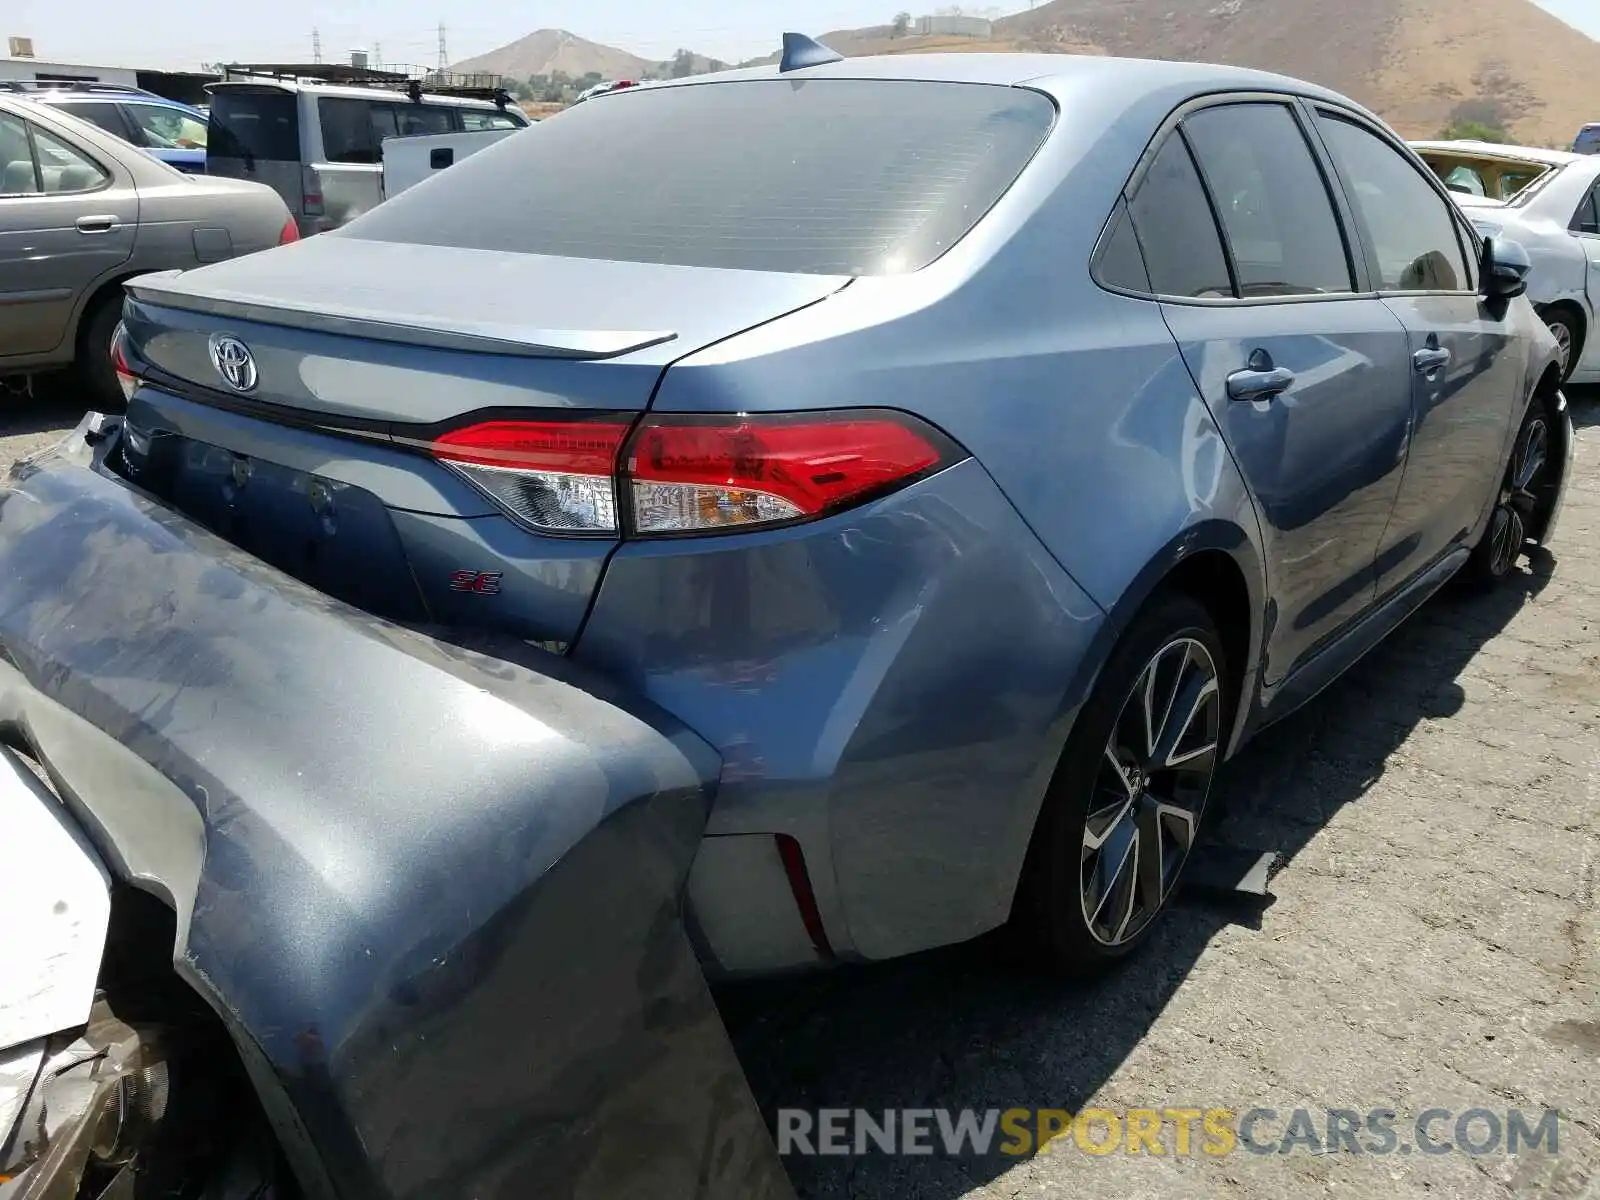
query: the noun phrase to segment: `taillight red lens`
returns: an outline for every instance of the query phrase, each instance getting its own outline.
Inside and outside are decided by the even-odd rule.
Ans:
[[[668,415],[645,417],[629,442],[634,419],[617,414],[581,419],[483,421],[410,444],[427,450],[522,522],[543,532],[617,534],[619,494],[630,507],[631,532],[644,536],[679,533],[709,533],[792,522],[833,512],[910,482],[955,460],[959,452],[942,434],[901,413],[866,411],[705,417]]]
[[[427,449],[527,524],[542,530],[570,533],[614,533],[618,531],[614,478],[618,455],[632,422],[624,418],[593,421],[488,421],[450,431],[428,443]]]
[[[131,400],[139,386],[140,380],[130,367],[125,347],[126,335],[125,327],[119,322],[113,334],[110,346],[110,357],[119,386],[126,400]]]
[[[846,413],[704,418],[663,416],[647,419],[630,446],[626,465],[635,529],[641,533],[705,532],[797,520],[835,510],[911,480],[945,463],[950,455],[942,436],[896,413]]]
[[[279,245],[289,244],[300,240],[300,233],[296,221],[291,217],[286,222],[279,234]]]

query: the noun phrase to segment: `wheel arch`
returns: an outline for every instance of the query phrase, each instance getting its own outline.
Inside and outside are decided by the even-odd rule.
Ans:
[[[1560,313],[1570,318],[1574,324],[1575,340],[1571,353],[1569,372],[1576,369],[1582,358],[1590,331],[1589,318],[1582,305],[1572,298],[1564,297],[1553,301],[1536,305],[1536,312],[1543,319],[1547,313]]]
[[[1242,743],[1247,714],[1252,710],[1268,615],[1266,573],[1262,556],[1250,535],[1235,522],[1213,517],[1190,526],[1169,541],[1144,566],[1109,609],[1093,651],[1071,693],[1077,707],[1087,700],[1124,632],[1157,597],[1174,591],[1189,595],[1206,608],[1216,622],[1227,660],[1226,671],[1235,688],[1234,709],[1227,752],[1230,756]]]

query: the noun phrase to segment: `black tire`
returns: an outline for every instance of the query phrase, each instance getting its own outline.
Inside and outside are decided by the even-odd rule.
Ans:
[[[123,295],[121,288],[117,287],[92,301],[81,322],[74,368],[80,386],[84,389],[86,405],[96,411],[121,412],[127,405],[110,357],[111,342],[122,315]]]
[[[1529,531],[1538,527],[1539,506],[1548,502],[1546,479],[1555,438],[1550,415],[1542,399],[1535,397],[1530,403],[1516,436],[1487,527],[1472,553],[1465,572],[1469,581],[1481,587],[1496,585],[1510,575],[1528,546]]]
[[[1563,344],[1567,359],[1562,368],[1560,382],[1565,383],[1576,368],[1583,349],[1583,333],[1578,319],[1563,309],[1544,310],[1540,315],[1546,324]]]
[[[1074,726],[1043,805],[1013,909],[1013,942],[1050,970],[1076,976],[1094,975],[1125,959],[1147,937],[1172,895],[1202,825],[1211,782],[1224,751],[1236,700],[1220,638],[1208,610],[1187,595],[1169,592],[1154,599],[1124,633]],[[1176,736],[1165,759],[1184,758],[1182,768],[1164,771],[1151,762],[1135,763],[1141,745],[1162,742],[1163,721],[1152,739],[1143,696],[1152,694],[1173,720],[1181,718],[1180,687],[1200,694],[1189,736]],[[1141,840],[1162,850],[1153,872],[1141,856]],[[1116,872],[1130,855],[1137,881]],[[1211,751],[1196,758],[1193,751],[1209,742]],[[1192,768],[1203,768],[1203,778],[1187,778]],[[1125,881],[1127,916],[1122,913]]]

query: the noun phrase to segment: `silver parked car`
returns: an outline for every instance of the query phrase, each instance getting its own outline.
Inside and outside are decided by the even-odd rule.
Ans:
[[[93,405],[116,407],[123,399],[109,356],[109,346],[121,313],[124,280],[147,271],[198,267],[296,239],[298,233],[283,202],[270,189],[253,184],[186,175],[132,145],[60,109],[20,96],[0,96],[0,377],[77,364]]]
[[[518,108],[483,99],[365,86],[344,86],[263,75],[232,78],[210,86],[207,174],[259,181],[274,188],[295,215],[301,232],[307,235],[337,228],[383,202],[382,145],[385,138],[523,128],[531,122]]]
[[[1600,381],[1600,338],[1592,336],[1600,306],[1600,156],[1476,142],[1412,142],[1412,146],[1446,184],[1476,228],[1485,236],[1510,238],[1524,245],[1533,263],[1528,294],[1558,340],[1564,378],[1580,383]]]

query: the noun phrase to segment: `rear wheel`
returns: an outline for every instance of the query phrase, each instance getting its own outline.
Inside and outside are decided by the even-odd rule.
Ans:
[[[1549,415],[1542,401],[1535,396],[1519,429],[1489,523],[1471,558],[1468,569],[1479,583],[1495,583],[1509,575],[1526,548],[1530,529],[1535,528],[1539,504],[1544,503],[1545,485],[1552,447],[1552,433]]]
[[[1199,830],[1231,715],[1232,702],[1221,641],[1209,613],[1192,598],[1175,594],[1160,598],[1135,620],[1113,655],[1074,728],[1041,813],[1013,918],[1020,936],[1053,967],[1076,975],[1098,972],[1127,956],[1147,935],[1175,889]]]
[[[119,286],[93,300],[81,323],[74,369],[90,406],[98,411],[119,412],[125,408],[126,402],[111,359],[111,344],[122,313],[123,294]]]
[[[1565,383],[1576,367],[1581,347],[1582,334],[1577,319],[1567,312],[1559,308],[1545,311],[1541,315],[1557,342],[1560,381]]]

